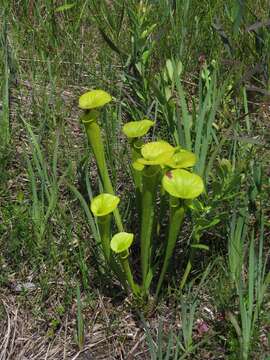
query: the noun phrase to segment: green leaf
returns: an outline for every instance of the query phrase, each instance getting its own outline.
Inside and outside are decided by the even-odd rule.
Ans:
[[[203,181],[200,176],[182,169],[178,169],[169,171],[164,175],[162,180],[162,184],[165,190],[171,195],[178,198],[187,199],[191,199],[195,198],[201,194],[204,190],[204,186]]]
[[[147,274],[144,286],[146,291],[148,291],[149,288],[151,284],[153,277],[153,272],[151,268],[150,268]]]
[[[135,138],[144,136],[155,123],[153,121],[146,119],[139,121],[131,121],[124,125],[122,130],[125,135],[129,138]]]
[[[103,30],[102,28],[99,28],[99,30],[102,36],[105,41],[113,51],[114,51],[120,55],[122,55],[122,52],[109,37]]]
[[[209,251],[209,247],[207,245],[201,244],[192,244],[191,247],[195,249],[200,249]]]
[[[177,64],[176,65],[177,76],[178,74],[179,78],[183,70],[183,65],[181,61],[179,60]]]
[[[171,81],[173,81],[174,70],[172,62],[170,59],[167,59],[166,63],[166,67],[168,75]]]
[[[112,250],[116,253],[121,253],[127,250],[128,250],[132,243],[134,238],[134,234],[133,233],[121,232],[116,234],[115,234],[112,239],[110,245]]]
[[[144,51],[141,57],[142,59],[143,64],[146,64],[150,55],[151,51],[150,53],[150,50],[145,50],[147,51]]]
[[[79,101],[79,108],[87,110],[101,107],[110,102],[112,99],[111,95],[106,92],[102,90],[93,90],[88,92],[87,92],[80,96]]]
[[[141,76],[142,74],[142,63],[141,62],[137,62],[135,65],[135,66],[138,71]]]
[[[72,8],[77,4],[75,3],[71,3],[69,4],[65,4],[56,8],[54,12],[63,12]]]
[[[92,200],[91,205],[91,210],[93,214],[97,217],[101,216],[105,216],[109,214],[114,211],[117,207],[117,206],[120,201],[119,197],[116,196],[111,194],[105,193],[104,193],[97,196]]]
[[[167,86],[164,88],[165,92],[166,100],[168,101],[172,96],[172,92],[170,87],[168,86]]]

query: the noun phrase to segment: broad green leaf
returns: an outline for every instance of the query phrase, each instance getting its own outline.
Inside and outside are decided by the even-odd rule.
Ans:
[[[70,4],[65,4],[56,8],[55,11],[56,12],[63,12],[72,8],[77,4],[73,3],[68,3]]]
[[[204,188],[203,181],[200,176],[194,174],[182,169],[176,169],[167,172],[163,177],[162,184],[165,190],[171,195],[178,198],[187,199],[192,199],[198,196],[203,192]]]
[[[157,141],[155,142],[151,142],[144,145],[142,147],[141,151],[143,158],[139,158],[137,161],[142,164],[145,165],[162,165],[169,161],[175,151],[175,148],[165,141]]]
[[[168,74],[169,77],[172,82],[173,80],[174,70],[172,62],[170,59],[167,59],[166,62],[166,67]]]
[[[150,50],[145,50],[147,51],[144,51],[141,57],[143,64],[145,65],[147,62],[151,53]]]
[[[112,99],[111,95],[106,92],[102,90],[93,90],[88,92],[87,92],[80,96],[79,101],[79,107],[82,109],[92,109],[101,107],[110,102]]]
[[[170,160],[166,163],[166,165],[172,168],[185,168],[194,166],[196,162],[196,155],[188,150],[181,149],[175,153],[174,154]]]
[[[146,119],[139,121],[133,121],[129,122],[123,126],[123,133],[129,138],[135,138],[140,137],[145,135],[154,124],[154,122],[150,120]]]
[[[164,90],[165,90],[165,92],[166,100],[169,101],[172,96],[172,91],[170,87],[168,86],[166,86]]]
[[[181,61],[180,62],[180,59],[176,65],[177,74],[179,77],[182,73],[183,69],[183,65]]]
[[[117,206],[120,201],[119,197],[116,196],[111,194],[105,193],[104,193],[95,197],[91,202],[91,210],[93,214],[97,217],[101,216],[105,216],[109,214],[115,210]]]
[[[128,250],[132,243],[134,238],[134,234],[133,233],[121,232],[116,234],[112,237],[112,239],[110,245],[112,250],[116,253],[120,253],[124,251]]]

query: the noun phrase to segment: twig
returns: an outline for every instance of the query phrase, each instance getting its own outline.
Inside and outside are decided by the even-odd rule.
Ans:
[[[7,358],[7,350],[10,336],[11,330],[11,322],[9,314],[6,303],[2,300],[2,303],[4,307],[5,311],[7,315],[7,331],[4,338],[2,345],[3,345],[3,349],[0,355],[0,360],[6,360]]]
[[[146,335],[144,334],[136,343],[132,348],[127,355],[127,360],[132,360],[132,357],[133,359],[136,358],[132,356],[135,354],[134,353],[138,347],[142,342],[145,339]]]

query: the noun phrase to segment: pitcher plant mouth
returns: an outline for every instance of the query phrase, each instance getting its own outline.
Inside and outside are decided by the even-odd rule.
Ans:
[[[199,196],[204,190],[204,186],[202,178],[198,175],[183,169],[176,169],[168,171],[163,177],[162,180],[162,184],[165,190],[172,196],[177,198],[188,199],[193,199]]]
[[[86,126],[91,123],[98,120],[100,115],[100,112],[94,109],[92,110],[86,110],[80,118],[80,122]]]
[[[136,161],[143,165],[163,165],[170,160],[170,159],[173,155],[175,151],[175,148],[167,142],[165,141],[158,141],[154,142],[146,143],[146,144],[142,146],[141,150],[142,158],[140,158]]]
[[[134,239],[134,235],[133,233],[121,232],[119,233],[118,233],[113,236],[110,244],[111,248],[115,253],[120,254],[120,253],[127,252],[131,245]]]
[[[102,90],[96,89],[98,90],[92,90],[87,92],[80,96],[79,101],[79,107],[84,110],[89,110],[99,108],[110,102],[111,102],[112,98],[110,94],[109,94],[103,90]]]
[[[189,168],[194,166],[196,162],[196,155],[190,151],[183,149],[178,149],[166,163],[165,165],[171,168]]]
[[[124,125],[122,130],[125,135],[130,139],[133,139],[141,137],[147,134],[147,133],[150,129],[155,123],[156,122],[146,119],[142,119],[144,120],[137,121],[133,121],[129,122]]]
[[[155,123],[148,119],[144,119],[139,121],[131,121],[124,125],[122,130],[124,134],[128,137],[129,143],[131,150],[131,154],[132,166],[131,170],[135,187],[136,201],[138,209],[142,208],[141,207],[141,203],[142,181],[142,175],[141,171],[144,169],[144,165],[139,163],[137,160],[141,157],[141,151],[143,144],[142,140],[140,138],[145,135],[146,135],[149,130]]]
[[[94,198],[91,203],[91,210],[96,217],[100,217],[105,216],[113,212],[117,207],[120,201],[120,198],[114,195],[107,193],[102,193]]]

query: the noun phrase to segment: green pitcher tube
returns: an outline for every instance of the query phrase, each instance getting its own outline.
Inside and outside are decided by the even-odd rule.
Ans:
[[[91,110],[82,117],[82,121],[84,125],[88,140],[94,154],[98,167],[99,171],[103,184],[105,192],[112,194],[114,194],[113,187],[109,175],[108,169],[106,163],[105,152],[102,139],[100,126],[98,124],[96,120],[99,115],[99,112],[95,110]],[[119,231],[123,231],[123,227],[121,217],[117,208],[114,213],[115,220]]]
[[[155,210],[155,204],[157,189],[159,183],[160,177],[160,166],[146,166],[143,171],[142,182],[142,188],[141,211],[141,263],[144,291],[145,289],[147,276],[150,269],[151,255],[151,242],[153,231],[154,220]]]
[[[185,211],[182,205],[182,201],[170,195],[170,214],[169,231],[166,249],[163,264],[156,291],[156,297],[158,297],[164,278],[166,272],[168,268],[170,260],[173,254],[179,232],[183,222],[184,218]]]

